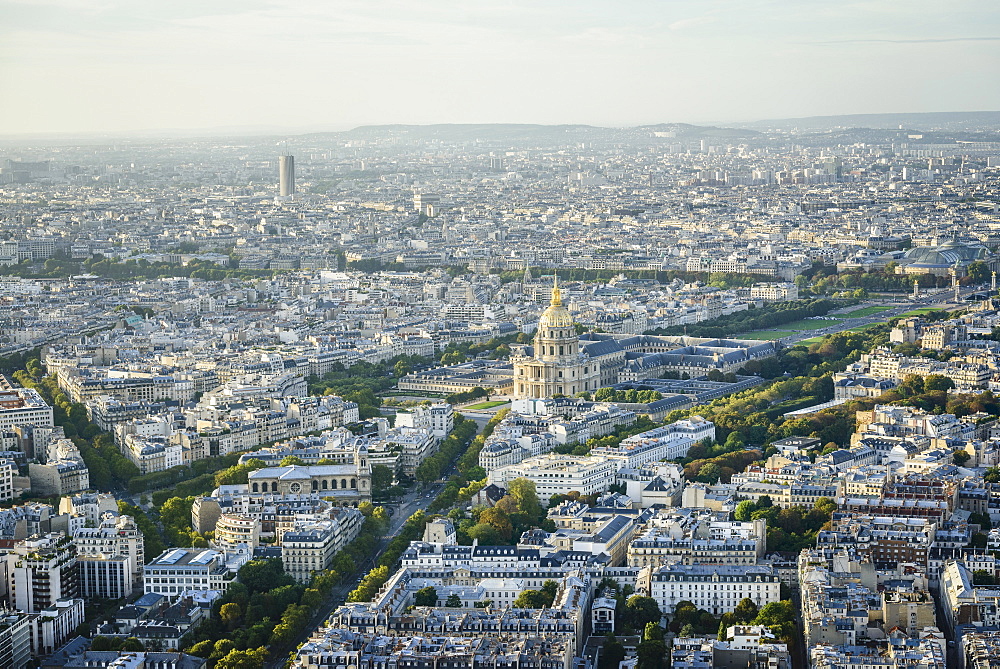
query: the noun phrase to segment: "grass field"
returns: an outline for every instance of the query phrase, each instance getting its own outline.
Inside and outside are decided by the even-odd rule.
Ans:
[[[767,331],[758,331],[741,334],[738,338],[742,339],[759,340],[772,340],[786,337],[794,333],[790,331],[778,330],[769,330]]]
[[[819,343],[826,337],[831,335],[822,335],[820,336],[814,337],[802,340],[796,343],[796,345],[800,345],[809,346],[815,343]],[[872,323],[870,324],[850,328],[845,331],[852,332],[861,332],[881,324],[879,323]],[[751,336],[759,333],[752,333],[744,336],[747,338],[764,338],[760,337]]]
[[[780,326],[776,329],[797,331],[822,329],[836,325],[840,318],[827,320],[821,319],[805,319],[796,321]]]
[[[904,313],[900,316],[916,316],[931,312],[940,311],[934,308],[927,307],[915,309]]]
[[[891,310],[893,306],[871,306],[853,311],[843,315],[846,317],[851,318],[870,316],[884,311]]]
[[[803,319],[779,326],[774,329],[748,332],[739,335],[740,338],[751,339],[776,339],[787,336],[795,332],[821,329],[835,325],[840,319],[833,320],[809,319]]]
[[[484,410],[489,409],[509,403],[506,401],[487,401],[475,405],[464,407],[464,409],[473,410]]]

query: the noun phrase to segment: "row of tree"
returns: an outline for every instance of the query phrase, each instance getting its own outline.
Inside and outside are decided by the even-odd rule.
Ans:
[[[42,368],[37,358],[27,361],[25,369],[14,373],[15,380],[24,387],[37,390],[53,409],[53,419],[56,425],[62,427],[66,436],[74,442],[88,467],[91,487],[102,492],[124,489],[130,480],[139,475],[138,467],[122,455],[110,434],[102,431],[90,420],[85,406],[80,403],[72,402],[59,387],[55,375],[42,376]]]
[[[610,387],[605,387],[597,390],[594,395],[594,401],[601,402],[645,403],[649,403],[662,399],[663,395],[659,392],[651,389],[643,390],[634,389],[622,390],[616,390]]]
[[[436,453],[424,459],[417,467],[415,471],[415,478],[425,485],[439,479],[455,460],[460,455],[467,449],[475,436],[477,429],[474,421],[464,418],[460,413],[454,416],[453,430],[441,443]]]
[[[621,275],[634,279],[653,280],[665,285],[679,279],[686,283],[698,282],[721,289],[750,286],[763,281],[782,281],[778,278],[752,274],[695,272],[676,270],[643,270],[625,269],[619,270],[601,269],[531,267],[532,276],[546,276],[557,275],[562,282],[580,281],[585,282],[606,282]],[[502,283],[523,281],[525,271],[495,270],[490,273],[498,274]]]
[[[209,261],[193,259],[186,264],[157,261],[151,262],[145,259],[130,259],[118,262],[97,254],[92,257],[82,261],[64,257],[49,258],[42,263],[27,261],[4,268],[5,274],[28,278],[62,278],[86,273],[114,280],[150,279],[165,277],[184,277],[218,281],[226,279],[252,279],[272,276],[280,270],[260,270],[240,269],[232,265],[233,257],[224,267]]]
[[[434,457],[439,459],[436,468],[443,469],[456,462],[459,473],[454,476],[427,508],[430,513],[453,505],[462,486],[466,484],[465,472],[470,470],[465,463],[469,462],[469,453],[477,448],[476,426],[474,422],[465,418],[459,414],[455,416],[454,426],[448,437],[443,441]],[[409,517],[401,529],[381,553],[377,561],[377,568],[369,572],[358,588],[349,595],[350,601],[369,601],[391,574],[410,542],[419,539],[429,518],[421,509]],[[364,560],[354,557],[355,564],[363,564]],[[474,462],[478,463],[478,450],[477,452]],[[363,538],[359,537],[354,544]]]
[[[897,274],[898,262],[889,262],[884,268],[868,271],[856,270],[837,272],[836,268],[828,266],[820,262],[814,264],[811,270],[796,278],[796,283],[801,294],[827,295],[832,293],[859,290],[870,292],[897,292],[906,293],[912,290],[915,279],[920,288],[944,287],[950,285],[951,278],[947,276],[939,276],[929,273],[917,275],[907,274]],[[987,264],[981,261],[973,261],[966,270],[966,275],[959,280],[964,285],[985,284],[990,278],[990,270]]]
[[[250,561],[240,569],[236,582],[232,583],[222,597],[214,603],[211,618],[200,625],[192,635],[186,652],[214,661],[216,667],[259,669],[267,657],[279,657],[312,623],[316,611],[329,597],[335,585],[352,575],[374,556],[378,546],[378,537],[388,529],[389,517],[383,508],[363,503],[359,508],[366,517],[358,537],[339,554],[330,569],[315,573],[308,584],[297,583],[285,572],[280,558]],[[380,575],[389,568],[380,565],[371,571]]]
[[[313,613],[329,594],[342,576],[333,571],[317,573],[309,584],[296,583],[284,570],[280,558],[262,560],[253,560],[241,567],[236,580],[213,605],[211,617],[200,625],[190,636],[191,645],[184,652],[214,661],[215,669],[261,669],[270,651],[272,657],[277,657],[310,625]]]

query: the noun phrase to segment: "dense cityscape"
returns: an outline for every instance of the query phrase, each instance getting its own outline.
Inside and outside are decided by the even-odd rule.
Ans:
[[[629,127],[506,125],[373,126],[310,135],[3,141],[0,155],[0,667],[210,669],[644,669],[730,667],[781,669],[1000,667],[1000,181],[1000,113],[884,115],[809,123],[794,120],[712,126],[669,124]]]

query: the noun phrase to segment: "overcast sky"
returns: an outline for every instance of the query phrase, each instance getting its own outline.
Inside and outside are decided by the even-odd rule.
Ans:
[[[617,126],[659,122],[717,122],[847,113],[1000,110],[1000,2],[993,0],[460,0],[0,0],[0,134],[231,127],[267,127],[298,131],[349,128],[360,124],[482,122],[581,123]]]

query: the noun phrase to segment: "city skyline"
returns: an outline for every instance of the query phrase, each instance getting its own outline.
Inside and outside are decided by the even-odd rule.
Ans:
[[[100,2],[3,0],[0,9],[7,18],[0,30],[0,90],[5,98],[25,101],[0,111],[2,134],[103,133],[217,128],[293,132],[343,130],[360,125],[392,123],[577,123],[617,127],[664,122],[723,123],[831,114],[1000,109],[1000,92],[983,84],[1000,66],[996,5],[973,0],[946,7],[937,3],[856,2],[831,6],[785,2],[630,3],[607,6],[595,2],[538,4],[487,2],[469,6],[446,3],[295,3],[294,8],[279,2],[174,3],[142,7],[111,0]]]

